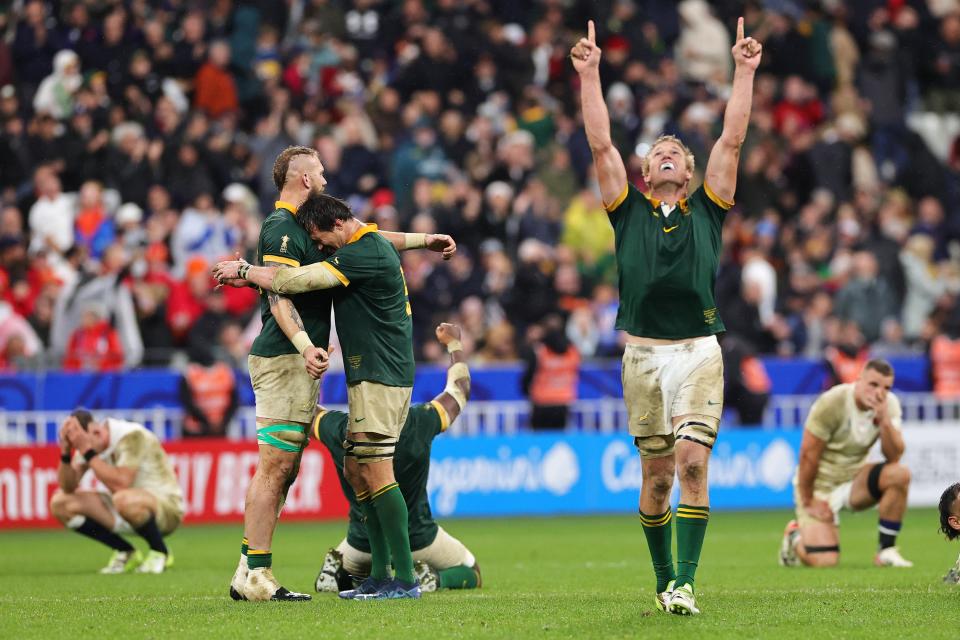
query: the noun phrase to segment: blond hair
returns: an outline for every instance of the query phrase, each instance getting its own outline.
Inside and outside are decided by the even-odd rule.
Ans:
[[[695,160],[693,152],[677,137],[673,135],[661,135],[654,142],[647,153],[642,159],[641,169],[644,176],[648,176],[650,169],[650,162],[652,154],[656,147],[661,144],[667,142],[671,142],[676,144],[683,150],[687,170],[692,173],[695,168]]]

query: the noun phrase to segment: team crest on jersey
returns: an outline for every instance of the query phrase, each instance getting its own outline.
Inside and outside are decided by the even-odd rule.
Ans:
[[[290,239],[288,235],[284,235],[281,239],[280,252],[282,253],[286,253],[289,240]]]
[[[358,355],[354,356],[347,357],[348,362],[352,369],[359,369],[362,361],[362,356]]]

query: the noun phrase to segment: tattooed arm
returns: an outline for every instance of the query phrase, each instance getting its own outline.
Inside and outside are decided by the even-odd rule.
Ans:
[[[284,334],[293,344],[304,358],[308,372],[315,378],[319,378],[328,367],[328,360],[327,353],[313,344],[305,330],[305,326],[299,313],[290,298],[267,290],[267,297],[271,313]],[[267,261],[264,266],[275,267],[280,269],[289,268],[286,264]]]

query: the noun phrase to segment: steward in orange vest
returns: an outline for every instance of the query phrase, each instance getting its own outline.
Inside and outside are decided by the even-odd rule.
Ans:
[[[531,428],[536,429],[560,429],[565,428],[570,405],[576,400],[579,377],[580,355],[561,330],[555,329],[548,333],[541,344],[537,345],[527,357],[527,368],[523,381],[524,391],[531,400]]]

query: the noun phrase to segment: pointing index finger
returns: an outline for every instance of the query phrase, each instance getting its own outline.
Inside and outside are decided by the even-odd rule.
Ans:
[[[588,22],[588,39],[591,43],[596,44],[595,29],[594,22],[590,19]]]
[[[737,27],[737,34],[736,39],[739,43],[739,41],[744,39],[744,18],[739,16]]]

